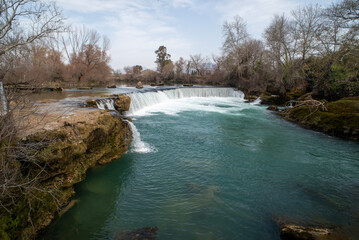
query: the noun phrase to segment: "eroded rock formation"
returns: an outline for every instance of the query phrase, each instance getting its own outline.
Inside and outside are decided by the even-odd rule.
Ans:
[[[37,175],[41,176],[41,180],[38,184],[38,188],[42,191],[34,191],[34,196],[27,196],[22,199],[18,200],[17,207],[9,213],[0,216],[0,239],[33,239],[39,231],[47,227],[59,213],[59,209],[65,207],[74,193],[74,185],[85,178],[87,170],[100,164],[105,164],[121,157],[127,150],[132,139],[132,133],[128,122],[106,111],[96,111],[91,113],[91,118],[84,113],[71,121],[63,123],[63,126],[50,130],[41,131],[26,137],[22,140],[31,143],[35,143],[42,142],[42,148],[37,150],[36,156],[38,160],[37,164],[43,166],[41,173],[38,167],[32,165],[22,166],[22,171],[26,170],[26,174]]]

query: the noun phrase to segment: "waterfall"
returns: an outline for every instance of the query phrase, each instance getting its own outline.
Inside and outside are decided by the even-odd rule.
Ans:
[[[104,110],[108,109],[109,110],[115,110],[114,104],[114,100],[112,99],[99,99],[95,101],[97,102],[96,103],[99,109]]]
[[[131,115],[145,107],[150,106],[167,101],[173,99],[177,99],[195,97],[233,97],[243,99],[244,95],[242,91],[237,91],[232,88],[179,88],[175,89],[161,91],[139,92],[128,94],[131,99],[131,104],[130,109],[127,113],[127,115]]]
[[[143,153],[147,153],[156,151],[158,151],[149,145],[149,144],[142,141],[139,133],[136,127],[132,122],[128,121],[127,121],[129,124],[131,128],[133,137],[133,140],[131,144],[131,150],[132,152]]]
[[[258,98],[250,104],[255,105],[256,105],[260,104],[262,100],[261,97],[258,97]]]

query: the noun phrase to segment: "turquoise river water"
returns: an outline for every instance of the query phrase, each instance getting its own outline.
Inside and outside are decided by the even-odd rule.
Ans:
[[[280,231],[275,221],[283,221],[328,226],[340,226],[347,234],[355,239],[359,237],[359,143],[342,140],[304,129],[283,120],[267,110],[265,106],[245,103],[240,95],[227,93],[226,98],[220,94],[181,93],[177,96],[164,96],[159,93],[142,94],[139,101],[128,114],[133,117],[133,130],[135,138],[129,151],[121,158],[107,165],[89,171],[86,180],[77,185],[74,206],[53,224],[41,239],[110,239],[118,232],[125,229],[135,229],[149,226],[158,228],[157,239],[280,239]]]

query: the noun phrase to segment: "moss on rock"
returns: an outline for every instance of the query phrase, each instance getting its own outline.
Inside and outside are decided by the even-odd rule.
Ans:
[[[326,103],[325,104],[327,112],[321,109],[314,109],[310,106],[302,106],[284,110],[281,114],[286,119],[300,124],[311,129],[319,131],[326,133],[330,135],[358,141],[359,139],[359,98],[344,98],[337,101]]]
[[[51,223],[54,218],[58,215],[58,209],[67,204],[74,193],[74,185],[84,179],[88,169],[99,164],[104,164],[118,158],[127,151],[129,145],[132,138],[132,133],[129,124],[118,117],[112,115],[105,111],[91,112],[92,119],[86,122],[82,121],[70,123],[56,129],[38,132],[25,138],[27,142],[32,143],[42,142],[43,146],[37,155],[38,163],[44,167],[39,188],[46,191],[37,191],[34,196],[28,196],[24,199],[20,199],[16,209],[12,209],[11,213],[5,213],[0,216],[0,239],[33,239],[39,230],[43,229]],[[33,166],[29,166],[29,174],[39,174],[39,168]]]

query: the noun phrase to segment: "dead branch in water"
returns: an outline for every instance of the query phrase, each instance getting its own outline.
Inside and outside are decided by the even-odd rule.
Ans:
[[[320,110],[325,112],[328,111],[327,106],[326,108],[326,103],[325,101],[321,101],[310,99],[312,100],[296,101],[292,100],[288,102],[287,101],[286,107],[287,107],[282,113],[284,117],[288,118],[291,112],[295,109],[302,107],[306,107],[309,111],[309,114],[303,119],[307,119],[313,114]]]

